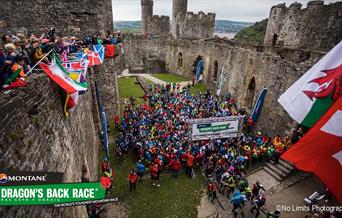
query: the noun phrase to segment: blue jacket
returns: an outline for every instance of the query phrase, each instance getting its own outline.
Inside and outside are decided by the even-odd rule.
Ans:
[[[137,173],[144,173],[145,169],[145,166],[141,163],[137,162],[136,165],[136,169]]]

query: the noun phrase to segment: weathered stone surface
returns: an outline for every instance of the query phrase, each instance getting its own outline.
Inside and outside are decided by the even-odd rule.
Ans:
[[[115,114],[119,113],[119,103],[117,93],[118,93],[117,88],[117,74],[122,71],[120,69],[120,65],[116,60],[110,59],[106,59],[102,65],[96,66],[94,70],[95,72],[95,80],[98,86],[102,103],[104,107],[106,113],[107,119],[108,124],[110,119],[111,121]]]
[[[91,90],[80,96],[78,106],[75,112],[68,117],[64,116],[62,98],[58,87],[44,74],[40,75],[35,75],[28,78],[29,85],[26,87],[12,90],[10,94],[0,94],[0,150],[1,157],[0,162],[0,169],[13,169],[19,171],[37,171],[60,172],[64,173],[63,183],[81,182],[82,176],[90,181],[98,181],[99,149],[101,145],[98,139],[98,131],[95,126],[93,111],[94,104],[92,98]],[[85,207],[72,207],[60,208],[32,206],[30,207],[12,207],[0,208],[1,217],[87,217],[87,215]]]
[[[6,25],[0,25],[5,27],[0,27],[0,35],[7,33],[12,33],[23,32],[27,34],[35,33],[36,34],[40,34],[52,27],[56,27],[56,33],[63,35],[74,35],[83,36],[87,34],[105,34],[108,30],[112,32],[113,26],[112,5],[111,0],[104,0],[100,1],[92,0],[77,0],[73,1],[65,0],[54,1],[48,0],[33,0],[29,1],[23,0],[0,0],[1,9],[0,20],[4,20]]]
[[[176,17],[176,19],[173,23],[174,27],[175,25],[175,30],[174,37],[179,38],[185,38],[196,39],[213,37],[214,33],[215,19],[216,15],[214,13],[210,13],[206,14],[201,11],[197,14],[196,14],[192,12],[183,13],[179,13]]]
[[[283,4],[273,6],[271,10],[264,42],[269,45],[283,46],[288,46],[294,48],[306,48],[327,51],[342,40],[342,2],[338,2],[324,6],[324,1],[312,1],[308,3],[306,8],[302,9],[302,5],[298,3],[294,3],[288,7]]]

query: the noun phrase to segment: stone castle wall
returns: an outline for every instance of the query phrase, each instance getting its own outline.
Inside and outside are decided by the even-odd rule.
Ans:
[[[222,94],[231,93],[238,101],[241,106],[246,106],[250,112],[254,105],[262,88],[267,87],[269,91],[259,120],[256,128],[270,135],[283,134],[292,127],[292,120],[277,102],[277,100],[282,93],[308,70],[324,53],[309,52],[305,50],[285,49],[272,49],[272,47],[263,47],[250,45],[232,41],[215,38],[206,40],[194,40],[186,39],[178,40],[171,37],[167,38],[155,38],[152,40],[142,39],[138,37],[129,38],[125,43],[127,50],[126,61],[128,66],[133,67],[143,67],[147,59],[152,56],[158,57],[160,61],[165,62],[165,72],[183,75],[190,79],[192,75],[194,61],[200,56],[205,61],[204,68],[204,80],[213,91],[216,91],[217,81],[223,68],[224,78]],[[255,88],[250,91],[249,86],[254,77]],[[181,68],[178,62],[181,53],[183,65]],[[215,69],[215,61],[217,64],[217,69]]]
[[[45,74],[29,76],[28,79],[29,86],[13,90],[8,94],[0,93],[0,153],[2,158],[0,160],[0,169],[12,169],[18,171],[35,171],[60,172],[64,173],[63,182],[66,183],[81,182],[82,175],[90,181],[98,181],[99,177],[98,173],[99,153],[100,144],[98,134],[98,129],[95,124],[98,120],[96,110],[96,104],[93,99],[91,88],[84,95],[80,95],[79,102],[76,111],[66,118],[63,111],[63,103],[59,89]],[[59,208],[40,206],[29,206],[27,207],[4,207],[0,208],[1,217],[88,217],[84,206]]]
[[[169,34],[170,30],[170,18],[167,16],[162,16],[154,15],[151,20],[150,27],[149,26],[150,32],[151,34],[155,35],[162,35]]]
[[[214,13],[210,13],[206,14],[201,11],[197,14],[196,14],[192,12],[183,13],[179,13],[176,17],[176,21],[172,24],[175,25],[175,37],[178,38],[189,38],[193,39],[206,38],[213,37],[214,33],[215,19],[216,15]]]
[[[73,1],[63,0],[56,1],[46,0],[34,0],[30,1],[24,0],[0,0],[1,9],[0,18],[0,35],[7,33],[12,33],[23,32],[27,34],[35,33],[40,35],[52,27],[56,27],[56,33],[64,35],[74,35],[83,36],[87,34],[105,34],[108,30],[113,32],[113,26],[112,5],[111,0],[104,0],[100,1],[92,0],[77,0]]]
[[[327,51],[342,40],[342,2],[336,2],[325,6],[323,1],[312,1],[307,4],[307,7],[302,9],[302,5],[298,3],[294,3],[287,7],[283,4],[273,6],[271,10],[264,42],[268,45],[285,46],[296,48],[303,48]]]

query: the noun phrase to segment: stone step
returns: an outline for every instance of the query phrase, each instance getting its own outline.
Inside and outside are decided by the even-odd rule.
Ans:
[[[284,180],[283,179],[283,177],[276,173],[270,168],[267,166],[266,166],[262,168],[269,174],[277,180],[280,181]]]
[[[279,164],[280,164],[291,171],[294,169],[294,166],[287,162],[281,159],[279,159]]]
[[[287,174],[289,174],[293,171],[291,170],[279,163],[273,165],[280,169]]]
[[[284,171],[275,164],[270,163],[266,163],[266,166],[279,175],[279,176],[283,177],[287,176],[288,173]]]

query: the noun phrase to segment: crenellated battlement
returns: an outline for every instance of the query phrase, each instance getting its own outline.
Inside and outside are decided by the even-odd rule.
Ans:
[[[153,17],[152,15],[150,26],[149,25],[150,32],[151,34],[164,35],[169,33],[170,29],[170,18],[171,17],[162,15],[163,16],[154,15]]]
[[[202,38],[207,38],[212,37],[214,33],[215,19],[216,16],[215,13],[209,13],[207,14],[202,11],[201,11],[197,13],[192,12],[180,13],[176,16],[176,19],[174,23],[178,29],[178,37],[183,38],[191,38],[195,39]]]
[[[326,50],[332,47],[342,39],[342,2],[337,2],[329,4],[324,4],[324,1],[320,0],[315,0],[307,3],[306,7],[302,9],[302,4],[296,2],[287,7],[285,4],[279,4],[272,7],[270,14],[266,33],[264,43],[268,45],[279,46],[284,46],[296,48],[305,48],[321,50]]]

